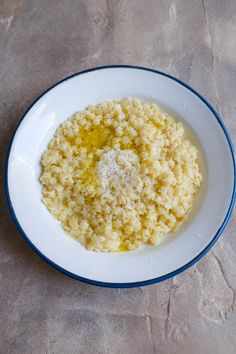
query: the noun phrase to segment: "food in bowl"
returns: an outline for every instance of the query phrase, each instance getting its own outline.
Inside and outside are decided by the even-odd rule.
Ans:
[[[121,100],[115,100],[87,107],[84,111],[77,112],[58,128],[46,151],[41,158],[42,172],[40,179],[42,186],[43,201],[52,215],[59,221],[66,232],[89,250],[104,252],[114,252],[134,250],[145,244],[156,245],[162,237],[176,230],[186,218],[193,204],[194,197],[200,186],[202,178],[198,162],[198,152],[195,146],[186,138],[183,124],[162,111],[155,103],[142,102],[132,98]]]

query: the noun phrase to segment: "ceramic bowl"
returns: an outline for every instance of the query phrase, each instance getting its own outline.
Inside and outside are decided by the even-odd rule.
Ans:
[[[76,279],[96,285],[112,287],[126,287],[141,286],[161,281],[173,276],[187,269],[207,253],[222,233],[230,217],[235,199],[235,161],[232,143],[221,119],[209,103],[196,91],[176,78],[155,70],[139,67],[115,65],[87,70],[68,77],[52,86],[33,103],[22,118],[14,134],[7,157],[5,183],[7,199],[12,216],[19,230],[25,239],[42,258],[60,271]],[[41,200],[41,186],[39,182],[40,168],[40,158],[60,123],[79,110],[83,110],[87,105],[117,98],[121,98],[134,97],[143,100],[156,102],[183,122],[187,128],[187,132],[199,147],[201,159],[200,163],[203,175],[203,183],[188,219],[177,233],[167,236],[165,241],[156,246],[144,247],[136,251],[111,254],[88,251],[77,242],[64,233],[58,221],[53,218]]]

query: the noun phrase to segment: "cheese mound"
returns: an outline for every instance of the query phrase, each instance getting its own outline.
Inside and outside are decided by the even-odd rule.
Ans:
[[[42,172],[40,179],[42,184],[43,201],[51,213],[61,224],[66,233],[79,241],[89,250],[108,252],[124,251],[137,249],[143,244],[157,244],[162,236],[176,230],[186,217],[192,205],[194,196],[200,185],[202,178],[197,161],[197,149],[185,138],[183,125],[165,113],[154,103],[143,103],[136,99],[128,99],[111,101],[88,107],[83,111],[76,113],[61,125],[56,132],[41,160]]]

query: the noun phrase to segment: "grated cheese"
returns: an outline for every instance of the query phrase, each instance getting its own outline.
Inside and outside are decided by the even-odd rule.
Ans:
[[[103,190],[105,195],[115,195],[121,193],[123,188],[132,188],[134,184],[135,180],[139,174],[140,169],[138,156],[130,150],[114,150],[112,149],[103,155],[98,163],[97,170],[98,176],[100,180],[101,186]]]

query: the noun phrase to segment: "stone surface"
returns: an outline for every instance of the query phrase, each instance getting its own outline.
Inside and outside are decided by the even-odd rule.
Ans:
[[[236,350],[236,308],[235,301],[236,279],[236,265],[235,212],[223,236],[207,257],[188,271],[163,283],[143,288],[127,289],[105,289],[82,284],[61,274],[42,261],[27,245],[12,222],[3,195],[3,166],[7,145],[20,117],[32,100],[50,85],[70,74],[94,66],[115,63],[126,63],[153,67],[174,75],[187,82],[201,92],[218,110],[231,134],[233,141],[236,142],[236,108],[235,93],[236,71],[236,0],[204,0],[200,1],[176,0],[99,0],[0,0],[0,140],[1,188],[0,211],[0,354],[83,353],[128,353],[193,354],[222,353],[233,354]]]

